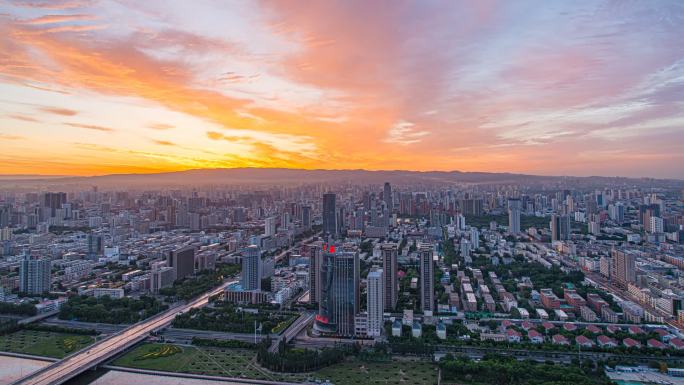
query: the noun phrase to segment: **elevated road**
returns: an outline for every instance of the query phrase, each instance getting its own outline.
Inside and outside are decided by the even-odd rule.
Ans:
[[[184,305],[177,306],[162,313],[133,325],[92,345],[40,370],[11,383],[15,385],[54,385],[61,384],[87,370],[105,362],[121,352],[133,346],[146,338],[150,333],[168,326],[173,320],[177,314],[185,313],[191,309],[206,306],[210,297],[221,292],[229,285],[236,281],[231,281],[223,284]]]
[[[269,352],[274,353],[278,351],[278,347],[281,340],[284,340],[286,344],[296,337],[306,326],[312,322],[315,316],[315,312],[308,312],[303,314],[302,314],[284,331],[280,337],[273,341],[273,342],[269,348]]]

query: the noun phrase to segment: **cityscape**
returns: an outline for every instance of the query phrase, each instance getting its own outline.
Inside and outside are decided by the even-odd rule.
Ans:
[[[327,1],[141,2],[94,0],[9,0],[0,10],[0,384],[25,385],[211,384],[312,385],[684,385],[684,49],[684,5],[678,1],[512,2]]]

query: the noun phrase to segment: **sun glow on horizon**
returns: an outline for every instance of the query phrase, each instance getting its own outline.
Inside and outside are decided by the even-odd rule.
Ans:
[[[308,3],[280,1],[236,1],[217,8],[209,2],[13,1],[0,6],[0,174],[91,175],[164,172],[208,168],[269,167],[324,169],[416,170],[512,172],[551,175],[616,175],[684,178],[684,47],[680,41],[684,31],[684,5],[675,1],[618,4],[600,1],[542,4],[488,0],[476,3],[442,2],[331,1]]]

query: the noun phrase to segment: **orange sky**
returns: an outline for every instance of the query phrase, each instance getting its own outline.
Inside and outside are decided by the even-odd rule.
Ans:
[[[684,84],[683,7],[677,2],[615,4],[596,1],[546,4],[496,1],[467,2],[357,1],[296,2],[284,1],[239,1],[218,5],[210,1],[155,2],[66,0],[62,1],[9,1],[0,7],[0,174],[53,174],[90,175],[133,172],[138,173],[220,167],[267,167],[498,171],[561,175],[616,175],[684,178]]]

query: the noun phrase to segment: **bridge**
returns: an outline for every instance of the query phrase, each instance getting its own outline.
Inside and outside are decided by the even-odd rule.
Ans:
[[[278,351],[278,347],[282,339],[287,343],[291,341],[295,337],[313,320],[315,316],[315,312],[307,312],[309,313],[302,314],[286,329],[280,337],[273,341],[273,342],[269,348],[269,352],[274,353]]]
[[[205,306],[208,302],[210,297],[221,292],[229,285],[236,282],[232,281],[223,284],[184,305],[178,306],[126,328],[119,333],[110,336],[88,347],[29,375],[13,382],[12,385],[56,385],[61,384],[89,369],[102,364],[145,339],[152,332],[157,331],[171,324],[176,315],[186,312],[194,308]]]

